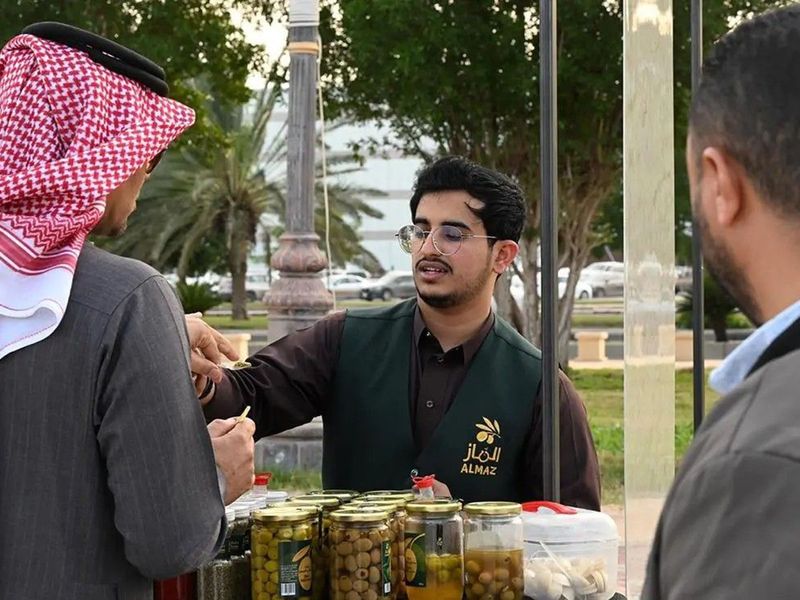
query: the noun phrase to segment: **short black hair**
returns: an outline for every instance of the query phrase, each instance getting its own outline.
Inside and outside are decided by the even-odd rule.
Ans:
[[[695,160],[699,161],[703,149],[710,146],[721,147],[743,166],[753,184],[766,201],[786,216],[800,216],[800,6],[795,5],[764,13],[741,24],[718,41],[704,63],[700,84],[693,98],[689,122]]]
[[[480,209],[469,209],[480,218],[484,225],[488,235],[504,240],[519,241],[525,221],[526,213],[526,205],[524,195],[520,187],[506,175],[479,165],[461,156],[445,156],[423,167],[418,173],[410,203],[412,219],[416,217],[416,211],[422,197],[427,194],[445,191],[464,191],[474,198],[483,202],[484,206]]]

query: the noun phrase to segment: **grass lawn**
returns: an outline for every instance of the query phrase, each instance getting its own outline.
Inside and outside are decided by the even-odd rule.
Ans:
[[[572,317],[572,325],[573,329],[593,328],[600,328],[604,327],[611,328],[623,328],[623,314],[576,314],[574,313]]]
[[[621,504],[623,495],[624,454],[623,419],[623,379],[621,370],[572,370],[570,374],[586,405],[601,467],[603,499],[603,504]],[[692,439],[693,422],[692,395],[692,372],[687,370],[676,371],[675,438],[676,462],[681,459]],[[706,385],[706,408],[708,412],[719,396]]]
[[[228,314],[206,314],[203,318],[213,327],[220,329],[239,329],[243,330],[260,329],[266,329],[266,317],[262,315],[255,315],[246,320],[235,320]],[[573,316],[573,328],[602,327],[619,328],[623,326],[622,315],[608,314],[588,314],[582,315],[578,314]],[[347,300],[337,303],[337,308],[378,308],[392,303],[380,301]],[[264,309],[262,305],[247,308],[257,308]],[[217,308],[222,310],[222,306]],[[231,307],[227,307],[228,312]]]
[[[220,329],[237,329],[246,330],[267,328],[264,315],[253,317],[247,320],[233,320],[230,316],[231,304],[227,302],[217,306],[212,310],[226,314],[205,315],[205,320],[214,327]],[[574,313],[572,317],[572,329],[601,328],[612,328],[617,329],[623,327],[623,313],[590,314]],[[356,299],[339,301],[336,309],[353,308],[378,308],[396,303],[396,301],[370,301]],[[729,316],[728,325],[730,329],[752,327],[742,315],[735,313]],[[604,298],[599,300],[578,301],[577,304],[593,303],[621,304],[621,298]],[[247,302],[247,309],[264,311],[265,305],[261,302]],[[691,327],[687,316],[681,315],[677,317],[678,326]]]
[[[321,489],[322,487],[321,472],[308,470],[286,471],[277,469],[273,469],[270,484],[270,489],[300,492]]]
[[[624,448],[623,425],[623,379],[621,370],[573,370],[570,374],[586,405],[601,467],[603,504],[621,504],[623,500]],[[678,371],[676,375],[676,417],[675,436],[676,462],[681,459],[692,439],[692,371]],[[321,477],[318,471],[300,471],[288,472],[276,471],[273,475],[272,489],[302,491],[321,488]],[[709,410],[718,397],[716,393],[707,388],[706,405]]]
[[[217,329],[224,330],[253,330],[266,331],[268,324],[268,320],[266,315],[251,315],[249,319],[243,320],[234,320],[229,313],[231,309],[230,303],[225,303],[215,308],[215,310],[224,310],[229,314],[205,314],[203,318],[208,324]],[[392,304],[392,302],[355,300],[347,300],[337,303],[337,308],[375,308]],[[256,309],[261,311],[265,308],[263,303],[258,302],[256,303],[248,303],[248,310]]]
[[[255,315],[246,320],[235,320],[228,314],[226,315],[204,315],[203,319],[213,328],[223,330],[260,330],[265,331],[268,324],[266,315]]]

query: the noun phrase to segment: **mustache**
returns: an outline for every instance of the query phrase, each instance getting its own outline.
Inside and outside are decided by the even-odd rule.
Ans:
[[[422,263],[427,263],[427,265],[437,264],[445,269],[446,271],[451,272],[452,270],[450,266],[446,263],[440,259],[432,258],[425,258],[418,260],[415,266],[415,270],[419,270],[421,265],[426,266]]]

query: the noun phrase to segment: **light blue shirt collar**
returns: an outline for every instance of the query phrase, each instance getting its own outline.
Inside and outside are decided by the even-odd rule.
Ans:
[[[712,388],[720,394],[727,394],[744,381],[747,376],[760,357],[767,349],[789,326],[800,318],[800,300],[784,310],[759,328],[735,349],[711,375],[709,382]]]

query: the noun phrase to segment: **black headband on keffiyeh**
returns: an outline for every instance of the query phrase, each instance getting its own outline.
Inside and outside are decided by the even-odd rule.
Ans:
[[[59,43],[85,52],[96,62],[111,70],[140,83],[161,96],[167,96],[169,91],[164,70],[157,64],[132,50],[105,38],[74,26],[56,22],[40,22],[28,26],[20,32]]]

